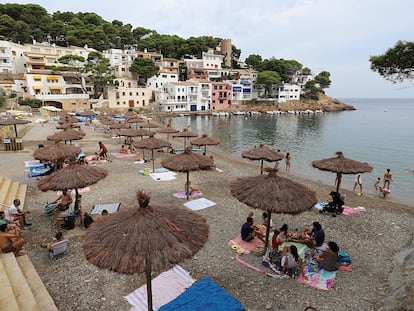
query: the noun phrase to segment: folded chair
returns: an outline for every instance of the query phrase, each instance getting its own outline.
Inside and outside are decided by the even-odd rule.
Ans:
[[[56,259],[60,256],[62,256],[68,252],[69,250],[69,241],[65,239],[51,246],[51,248],[49,252],[49,255],[51,259]]]

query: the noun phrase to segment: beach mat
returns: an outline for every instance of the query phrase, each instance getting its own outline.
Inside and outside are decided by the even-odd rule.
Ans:
[[[189,288],[176,298],[159,309],[159,311],[188,311],[192,310],[194,311],[198,310],[207,311],[243,311],[245,309],[241,303],[224,289],[209,278],[206,277],[195,283]]]
[[[169,171],[165,172],[151,173],[149,175],[153,180],[158,181],[168,181],[176,179],[176,173]]]
[[[153,169],[141,169],[140,168],[139,173],[145,175],[143,174],[147,171],[148,173],[158,173],[169,172],[171,171],[165,168],[161,167],[162,168],[155,168],[154,172],[151,170]]]
[[[189,208],[194,211],[204,209],[216,205],[216,203],[207,199],[203,198],[198,199],[194,200],[184,203],[185,208],[186,207]]]
[[[312,267],[312,266],[307,265],[304,269],[304,278],[301,274],[298,278],[298,283],[304,284],[321,290],[330,290],[333,284],[333,282],[336,276],[336,271],[334,271],[330,272],[323,269],[322,269],[317,272],[314,271]]]
[[[187,196],[185,192],[176,192],[178,193],[173,193],[173,196],[180,199],[186,198]],[[202,196],[203,194],[202,192],[198,191],[193,191],[189,197],[193,197]]]
[[[238,252],[248,254],[248,253],[257,251],[262,249],[264,245],[264,241],[263,243],[259,238],[255,237],[254,238],[254,239],[248,242],[242,240],[241,235],[239,235],[227,243],[233,248],[233,245],[236,245],[237,249]]]
[[[351,215],[355,214],[360,213],[361,209],[353,208],[349,207],[344,205],[343,208],[344,209],[342,213],[344,215]]]
[[[113,156],[114,156],[114,157],[119,159],[126,158],[136,157],[137,155],[138,154],[130,153],[124,153],[115,152],[111,153],[108,153]]]
[[[115,213],[119,210],[121,203],[119,202],[115,202],[117,203],[99,204],[95,204],[92,209],[90,214],[96,214],[101,215],[101,214],[103,210],[107,210],[109,214]]]
[[[152,280],[153,304],[153,310],[156,311],[162,306],[173,300],[190,287],[195,281],[189,274],[188,272],[178,265],[176,265],[171,269],[162,273]],[[129,310],[140,311],[148,311],[146,284],[124,297],[133,307]]]

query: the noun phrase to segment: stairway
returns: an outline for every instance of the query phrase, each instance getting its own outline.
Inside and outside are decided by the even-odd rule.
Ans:
[[[20,208],[24,209],[25,199],[26,198],[27,186],[26,184],[20,184],[19,182],[13,181],[4,176],[0,176],[0,210],[4,211],[6,208],[12,204],[14,199],[18,198],[21,202]]]
[[[15,257],[13,253],[8,253],[4,254],[0,254],[0,282],[1,286],[0,297],[0,311],[54,311],[58,310],[51,297],[27,255]]]
[[[54,302],[27,255],[15,257],[14,253],[0,253],[0,311],[53,311],[57,310]],[[0,175],[0,210],[5,210],[17,197],[21,202],[21,208],[24,208],[27,189],[27,185],[17,182]]]

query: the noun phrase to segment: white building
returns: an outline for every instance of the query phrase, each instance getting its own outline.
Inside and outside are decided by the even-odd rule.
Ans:
[[[286,102],[292,100],[300,100],[301,88],[300,86],[296,84],[291,84],[285,83],[281,86],[276,87],[273,91],[275,100],[277,103],[281,103]]]
[[[158,104],[158,111],[173,112],[195,111],[206,110],[206,107],[201,105],[199,98],[199,84],[192,82],[172,82],[166,84],[156,92],[156,101]]]

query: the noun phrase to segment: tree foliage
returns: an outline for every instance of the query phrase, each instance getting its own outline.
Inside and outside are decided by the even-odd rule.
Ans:
[[[148,58],[136,57],[133,62],[129,69],[130,69],[130,71],[135,73],[139,76],[143,77],[146,80],[151,77],[157,74],[159,67],[155,65],[154,61],[153,60]]]
[[[115,77],[112,72],[109,59],[105,58],[101,53],[97,52],[90,52],[87,59],[82,71],[88,74],[87,81],[94,84],[94,97],[97,98],[101,95],[104,87],[108,84],[113,84]]]
[[[328,88],[331,84],[330,75],[330,73],[326,71],[322,71],[311,80],[306,83],[303,90],[304,92],[304,96],[307,98],[318,99],[318,94],[320,93],[325,94],[324,89]]]
[[[266,96],[269,96],[271,92],[273,86],[281,84],[282,81],[280,76],[277,72],[273,71],[266,70],[259,73],[257,77],[256,84],[264,87]]]
[[[370,57],[371,66],[371,70],[380,74],[384,78],[394,83],[398,82],[402,82],[406,80],[412,80],[414,71],[414,42],[398,41],[394,47],[388,49],[384,54]]]

